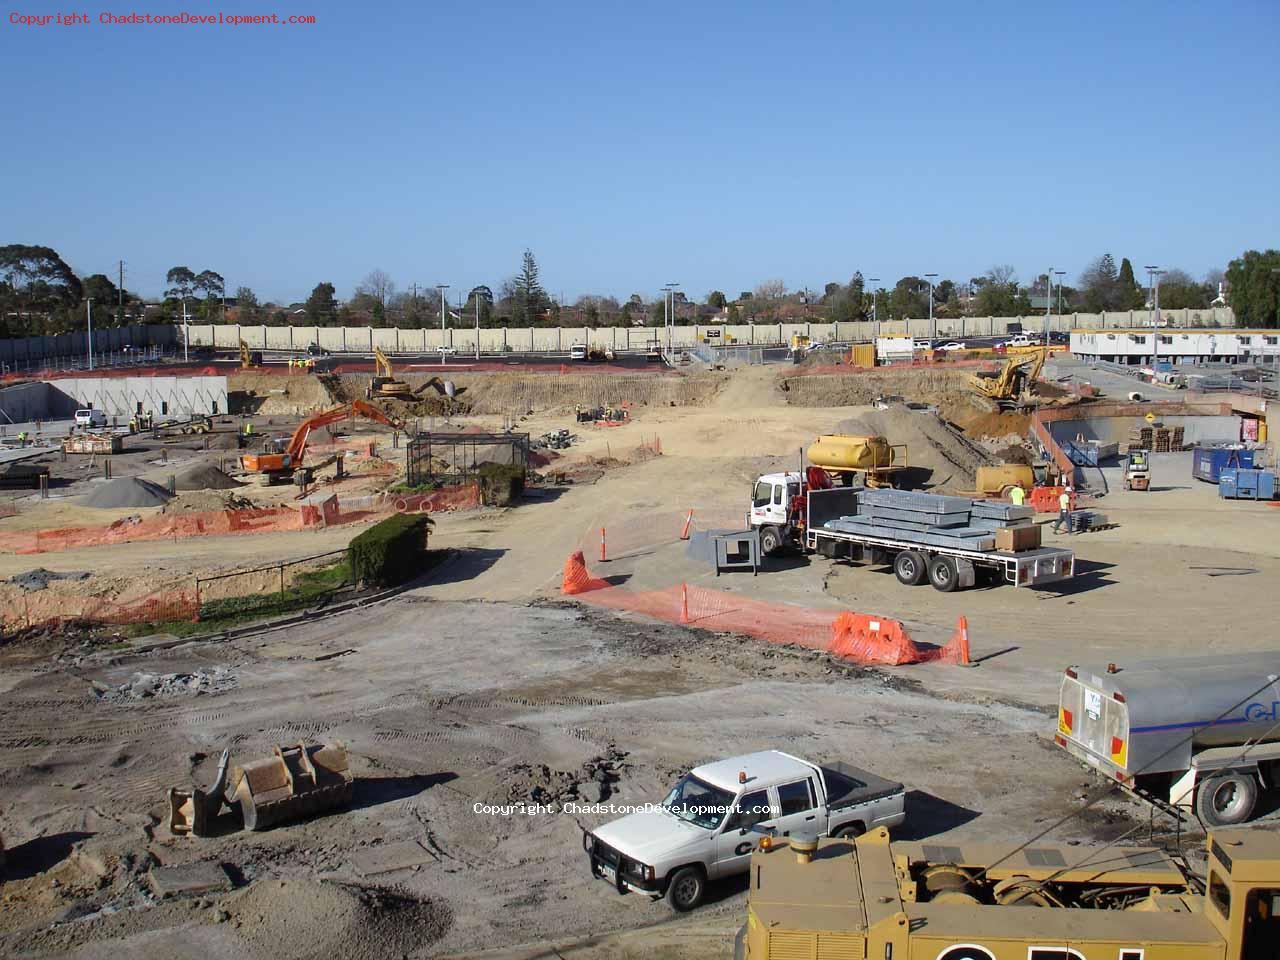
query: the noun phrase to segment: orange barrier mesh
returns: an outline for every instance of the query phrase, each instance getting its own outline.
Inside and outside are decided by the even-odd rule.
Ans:
[[[194,596],[184,591],[156,594],[132,601],[119,601],[89,596],[72,596],[42,592],[35,594],[23,593],[22,598],[4,602],[2,617],[4,625],[9,630],[37,627],[55,627],[64,622],[72,622],[102,625],[124,625],[145,623],[198,620],[199,606]]]
[[[417,512],[439,512],[476,507],[481,503],[479,485],[466,484],[420,494],[398,495],[381,494],[349,500],[346,508],[336,495],[316,506],[260,508],[256,509],[196,512],[154,516],[144,519],[124,518],[104,527],[51,529],[28,532],[0,533],[0,550],[21,554],[31,554],[124,543],[209,536],[297,531],[322,525],[329,526],[381,518],[394,513]]]
[[[914,642],[900,621],[849,612],[843,613],[752,599],[724,591],[682,584],[651,591],[631,591],[590,575],[582,551],[577,551],[566,561],[562,592],[592,605],[631,612],[661,620],[719,632],[742,634],[777,643],[794,644],[862,664],[899,665],[928,662],[961,663],[968,662],[968,631],[964,619],[949,643],[940,647]]]

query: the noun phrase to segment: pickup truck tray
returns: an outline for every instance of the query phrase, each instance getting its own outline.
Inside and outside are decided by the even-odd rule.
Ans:
[[[904,793],[904,784],[887,780],[869,772],[841,762],[819,765],[823,775],[828,795],[828,805],[830,809],[837,809]]]

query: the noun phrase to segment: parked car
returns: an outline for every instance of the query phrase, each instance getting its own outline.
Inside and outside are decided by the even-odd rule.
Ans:
[[[966,349],[966,344],[963,342],[952,341],[941,345],[938,349],[945,351],[949,351],[962,350]]]
[[[306,354],[310,357],[325,357],[331,355],[331,351],[315,343],[307,345]]]
[[[764,837],[813,836],[853,837],[875,827],[900,825],[905,819],[905,787],[844,763],[818,764],[772,749],[697,766],[678,781],[658,807],[633,813],[584,833],[583,842],[593,876],[609,883],[620,894],[634,892],[665,899],[678,911],[692,910],[702,902],[709,882],[748,871],[752,853]]]

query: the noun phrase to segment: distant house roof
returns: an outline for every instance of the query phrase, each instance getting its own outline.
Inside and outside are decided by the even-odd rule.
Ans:
[[[1056,311],[1058,307],[1058,298],[1056,294],[1052,298],[1052,303],[1046,303],[1046,297],[1042,295],[1033,295],[1028,297],[1031,307],[1032,312],[1043,312],[1047,306],[1052,311]],[[1061,301],[1062,307],[1064,311],[1070,308],[1070,301],[1064,296]]]

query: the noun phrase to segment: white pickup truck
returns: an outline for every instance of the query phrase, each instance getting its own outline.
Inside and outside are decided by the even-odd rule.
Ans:
[[[631,891],[667,900],[674,909],[687,912],[702,903],[708,881],[748,871],[752,852],[764,837],[811,836],[853,837],[875,827],[900,825],[905,819],[905,787],[843,763],[819,765],[773,749],[696,766],[677,783],[658,807],[629,814],[583,834],[592,875],[609,883],[621,894]]]

